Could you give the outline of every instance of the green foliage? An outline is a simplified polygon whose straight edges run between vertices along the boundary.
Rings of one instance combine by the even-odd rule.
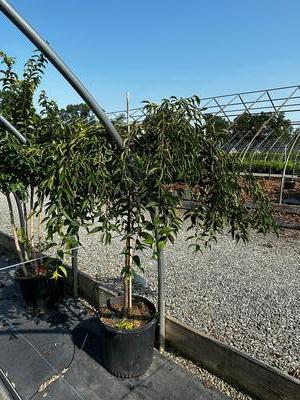
[[[54,271],[53,271],[51,279],[58,280],[59,278],[63,278],[63,277],[67,278],[67,273],[66,268],[62,265],[58,265]]]
[[[25,64],[23,73],[19,76],[14,70],[14,59],[0,51],[0,58],[3,68],[0,72],[0,80],[2,87],[0,94],[0,111],[27,139],[26,145],[19,144],[18,140],[0,126],[0,191],[8,196],[12,193],[21,206],[19,212],[20,224],[23,230],[22,237],[19,237],[19,242],[25,245],[24,252],[25,260],[31,251],[34,257],[33,245],[29,241],[26,218],[32,216],[32,210],[28,213],[26,204],[29,199],[31,210],[36,199],[36,210],[41,208],[46,195],[43,191],[43,183],[49,175],[48,171],[59,156],[59,143],[68,140],[70,133],[62,122],[57,104],[49,99],[44,91],[38,92],[38,88],[42,78],[47,62],[42,53],[36,52]],[[38,100],[40,110],[37,112],[34,105],[34,97]]]
[[[1,52],[0,53],[1,64],[5,67],[0,72],[2,76],[0,80],[2,87],[0,103],[0,112],[27,138],[29,145],[25,146],[20,144],[12,135],[8,133],[0,125],[0,190],[5,193],[16,193],[22,200],[28,196],[27,189],[30,185],[36,185],[44,166],[39,157],[37,149],[30,147],[38,140],[39,132],[44,132],[44,127],[41,123],[41,118],[36,112],[33,101],[37,89],[40,83],[46,64],[46,60],[42,53],[37,52],[25,63],[23,75],[20,77],[13,71],[14,63],[14,59]]]
[[[135,268],[143,269],[139,255],[144,249],[150,249],[154,255],[167,244],[175,242],[179,229],[187,229],[190,233],[189,239],[191,249],[197,251],[217,240],[219,233],[228,230],[235,240],[247,241],[250,227],[264,233],[276,228],[269,204],[257,181],[245,168],[236,154],[228,154],[222,147],[228,137],[228,126],[216,118],[208,118],[203,122],[199,97],[163,99],[160,104],[145,102],[143,112],[146,116],[142,122],[132,124],[129,130],[123,119],[118,120],[118,129],[125,142],[125,147],[122,152],[110,139],[102,126],[93,120],[88,124],[83,118],[86,114],[89,119],[89,110],[81,105],[71,105],[63,111],[41,91],[39,98],[40,113],[36,112],[33,103],[33,96],[39,84],[46,61],[41,54],[34,55],[27,63],[21,80],[13,71],[14,60],[2,54],[4,66],[2,82],[4,94],[1,98],[1,112],[26,135],[29,144],[22,146],[10,135],[0,129],[0,189],[5,193],[15,193],[25,201],[28,196],[28,188],[34,188],[38,200],[36,206],[40,207],[45,202],[45,219],[49,240],[60,243],[62,249],[69,250],[79,244],[79,231],[82,226],[92,233],[99,232],[101,240],[108,245],[114,235],[120,235],[126,244],[124,253],[126,257],[131,256]],[[60,264],[54,271],[53,279],[64,276],[66,272]],[[252,198],[255,206],[254,211],[248,209],[244,203],[245,196]],[[121,272],[128,277],[135,273],[127,263]],[[190,198],[190,207],[182,211],[184,197]],[[65,124],[67,117],[71,119],[71,123]],[[174,188],[176,182],[182,183]]]
[[[286,163],[283,153],[261,153],[253,154],[249,153],[244,159],[243,162],[244,168],[253,171],[251,172],[263,173],[267,173],[282,174],[284,168]],[[292,152],[288,161],[286,169],[286,174],[299,173],[299,161],[297,152]]]
[[[124,319],[119,322],[113,325],[113,326],[115,329],[132,330],[134,327],[134,325],[130,320]]]
[[[125,242],[130,237],[134,265],[138,268],[142,268],[138,252],[150,247],[155,255],[157,248],[162,248],[169,242],[173,243],[180,228],[188,226],[190,245],[196,252],[217,239],[217,234],[228,228],[234,239],[247,241],[249,228],[253,227],[262,232],[275,228],[269,204],[258,183],[244,168],[237,155],[228,154],[220,145],[226,138],[226,129],[204,129],[203,121],[199,112],[200,100],[196,97],[185,99],[172,98],[163,100],[161,104],[146,103],[144,107],[145,120],[141,123],[131,126],[130,135],[126,136],[125,149],[122,154],[111,144],[102,128],[98,126],[77,125],[71,135],[72,139],[59,145],[58,158],[52,165],[47,178],[42,185],[42,189],[49,199],[47,207],[47,226],[51,237],[58,232],[63,241],[77,234],[80,226],[84,226],[92,233],[100,232],[103,241],[108,244],[114,234],[121,234]],[[181,214],[177,210],[182,207],[183,194],[190,196],[192,206]],[[244,195],[250,196],[257,207],[252,213],[244,204]],[[179,180],[184,183],[183,188],[172,191],[172,185]],[[128,275],[132,272],[124,267],[121,272]],[[130,227],[127,219],[130,214]],[[121,135],[127,135],[125,129]]]
[[[64,123],[68,123],[80,120],[83,122],[88,123],[86,124],[96,123],[95,117],[93,113],[91,111],[89,107],[89,106],[84,103],[79,103],[81,104],[71,104],[67,105],[65,109],[60,109],[59,114],[61,118],[61,119]]]

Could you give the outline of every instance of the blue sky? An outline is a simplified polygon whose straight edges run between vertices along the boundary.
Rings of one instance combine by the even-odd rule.
[[[201,97],[228,93],[296,84],[300,84],[300,26],[299,22],[300,0],[212,0],[208,1],[196,0],[177,1],[161,0],[143,1],[129,0],[125,1],[73,0],[11,0],[11,4],[27,19],[61,56],[87,86],[106,111],[123,109],[125,105],[125,91],[130,91],[132,107],[138,106],[141,101],[147,99],[156,101],[172,95],[185,96],[197,94]],[[4,16],[0,14],[0,49],[17,58],[19,69],[30,54],[34,47]],[[43,84],[48,94],[62,106],[81,101],[76,94],[51,66],[46,73]]]

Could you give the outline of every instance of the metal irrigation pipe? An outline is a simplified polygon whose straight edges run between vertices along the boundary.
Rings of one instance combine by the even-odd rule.
[[[27,143],[26,142],[26,138],[4,117],[0,114],[0,122],[4,127],[7,130],[11,133],[23,144]]]
[[[0,9],[6,16],[36,47],[42,51],[53,65],[64,77],[74,89],[92,110],[106,129],[108,133],[117,145],[122,149],[124,148],[124,142],[111,122],[103,110],[94,98],[82,83],[64,62],[49,45],[35,30],[6,0],[0,0]]]
[[[300,135],[300,131],[296,136],[296,137],[290,149],[286,160],[285,163],[282,175],[281,184],[280,192],[279,205],[283,204],[282,203],[283,191],[284,183],[284,179],[288,162],[291,154],[298,139]]]

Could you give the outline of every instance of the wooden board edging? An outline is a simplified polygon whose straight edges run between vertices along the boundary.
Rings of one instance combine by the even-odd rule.
[[[224,343],[211,337],[205,335],[190,327],[186,326],[172,317],[166,317],[166,339],[169,344],[193,361],[198,363],[211,372],[229,383],[262,400],[300,400],[300,381]]]

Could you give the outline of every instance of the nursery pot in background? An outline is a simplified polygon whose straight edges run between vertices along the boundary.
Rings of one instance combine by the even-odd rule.
[[[64,292],[65,284],[64,279],[55,280],[43,275],[34,274],[35,269],[31,267],[27,267],[29,273],[26,277],[20,267],[16,269],[15,276],[15,280],[19,283],[23,297],[25,301],[27,306],[40,307],[54,307],[58,304],[62,302],[64,296]]]
[[[104,331],[101,343],[102,347],[102,363],[104,367],[114,375],[121,378],[132,378],[144,374],[151,364],[153,356],[155,333],[157,319],[155,315],[156,312],[155,307],[149,300],[139,296],[134,296],[134,300],[140,301],[147,305],[151,311],[151,318],[143,325],[137,328],[129,329],[120,329],[109,326],[100,320]],[[123,296],[110,299],[114,304],[123,302]]]

